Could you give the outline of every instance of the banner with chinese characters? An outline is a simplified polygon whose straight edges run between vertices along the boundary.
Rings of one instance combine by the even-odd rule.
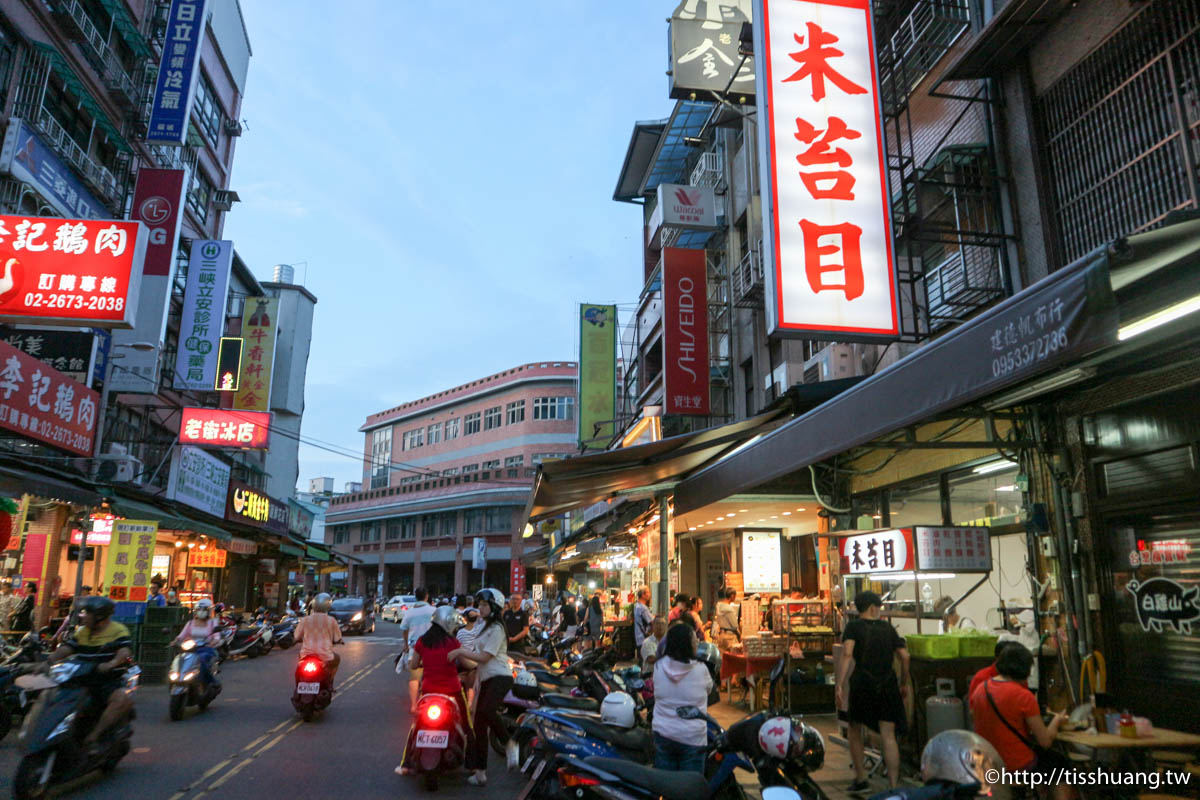
[[[62,162],[33,129],[22,119],[10,116],[0,155],[0,170],[31,186],[65,218],[100,219],[110,215],[103,203],[96,199],[75,175],[72,169]]]
[[[234,397],[233,405],[235,409],[265,412],[269,410],[270,393],[274,359],[278,306],[278,299],[270,297],[246,297],[243,314],[242,335],[244,340],[239,388]]]
[[[172,0],[167,14],[163,50],[155,89],[152,97],[148,129],[144,138],[147,143],[180,146],[185,143],[188,131],[189,115],[199,70],[199,62],[207,24],[205,0]]]
[[[760,155],[764,178],[764,233],[768,334],[819,339],[887,339],[899,335],[896,280],[872,26],[870,0],[756,0],[754,33],[760,83],[757,97]]]
[[[942,571],[955,573],[990,572],[993,567],[990,534],[990,529],[986,527],[946,527],[918,526],[913,529],[912,537],[916,552],[916,562],[921,571]]]
[[[706,251],[699,249],[665,248],[663,252],[663,370],[666,413],[705,416],[710,413],[710,377],[707,320],[707,282]]]
[[[742,26],[753,21],[751,0],[680,0],[669,21],[669,45],[670,49],[669,96],[674,99],[708,99],[713,93],[730,95],[731,101],[742,105],[754,103],[755,91],[755,63],[753,58],[744,56],[739,52]]]
[[[893,529],[852,535],[841,539],[841,575],[880,574],[907,571],[911,572],[916,568],[913,556],[911,529]]]
[[[182,409],[181,416],[179,442],[185,444],[250,449],[268,449],[270,440],[270,414],[262,412],[235,411],[220,409],[186,407]]]
[[[273,505],[278,505],[268,495],[240,481],[231,480],[225,513],[226,519],[265,529],[273,526],[272,519],[278,515],[277,511],[273,514]],[[283,515],[286,520],[287,505],[283,504]]]
[[[40,324],[69,324],[108,327],[131,327],[135,320],[147,240],[146,230],[135,221],[48,218],[2,215],[0,219],[0,320],[15,322],[36,321]]]
[[[227,552],[210,545],[203,550],[196,548],[191,549],[189,553],[189,567],[197,569],[225,568],[227,560]]]
[[[581,304],[580,309],[580,335],[578,433],[583,448],[604,449],[615,435],[614,420],[616,413],[616,356],[617,310],[615,305],[601,305]]]
[[[107,548],[107,557],[104,583],[109,597],[115,601],[145,602],[147,597],[158,526],[158,521],[134,520],[117,520],[113,527],[113,540]]]
[[[194,240],[190,251],[186,289],[183,301],[179,343],[176,358],[174,388],[210,392],[216,384],[218,345],[225,328],[225,311],[233,252],[233,242],[224,240]]]
[[[84,332],[76,330],[61,330],[52,328],[0,326],[0,339],[32,357],[54,368],[69,378],[87,386],[92,386],[98,338],[94,332]]]
[[[198,447],[180,446],[173,455],[170,470],[167,494],[168,498],[184,503],[219,518],[223,517],[231,474],[229,465]]]
[[[99,397],[96,392],[68,378],[63,374],[6,343],[0,341],[0,427],[28,438],[84,456],[91,456],[95,434]]]

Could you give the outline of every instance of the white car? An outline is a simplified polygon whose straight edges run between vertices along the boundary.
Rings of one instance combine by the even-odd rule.
[[[410,607],[416,603],[416,599],[415,595],[398,595],[391,598],[383,607],[381,613],[381,618],[386,621],[400,622],[404,612]]]

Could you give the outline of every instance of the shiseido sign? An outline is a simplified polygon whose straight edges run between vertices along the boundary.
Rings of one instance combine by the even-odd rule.
[[[666,403],[666,413],[706,416],[710,413],[709,392],[709,361],[707,316],[706,252],[698,249],[666,248],[663,252],[663,292],[664,300],[663,323],[663,356]]]
[[[690,229],[712,229],[716,227],[716,199],[713,187],[670,184],[660,184],[657,188],[657,210],[661,215],[663,226]]]

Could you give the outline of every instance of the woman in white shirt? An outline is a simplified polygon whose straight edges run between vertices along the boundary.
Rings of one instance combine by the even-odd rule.
[[[480,616],[477,635],[471,645],[459,648],[448,654],[448,658],[476,670],[474,734],[468,745],[466,767],[474,772],[467,780],[473,786],[486,786],[487,776],[486,771],[489,742],[488,731],[494,731],[501,741],[506,741],[508,734],[498,713],[504,698],[513,685],[511,666],[507,653],[507,636],[501,617],[504,597],[497,589],[482,589],[476,597],[476,606]]]
[[[691,626],[677,623],[667,631],[664,654],[655,664],[654,673],[655,705],[652,724],[655,749],[654,768],[679,771],[683,770],[703,772],[707,745],[707,722],[703,719],[683,719],[676,714],[679,708],[689,706],[706,709],[708,697],[713,685],[711,676],[705,664],[696,659],[697,638]]]

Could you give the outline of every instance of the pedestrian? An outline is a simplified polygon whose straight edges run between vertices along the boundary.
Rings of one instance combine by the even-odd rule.
[[[37,585],[33,580],[26,583],[24,596],[20,599],[8,619],[8,626],[10,630],[24,632],[33,629],[33,614],[35,606],[37,591]]]
[[[488,780],[486,770],[489,745],[489,730],[506,743],[509,734],[498,713],[504,698],[514,683],[507,651],[507,638],[501,618],[503,595],[496,589],[483,589],[475,598],[483,627],[470,648],[458,648],[450,653],[448,657],[476,670],[476,693],[473,738],[469,741],[466,767],[473,772],[467,782],[474,786],[484,786]]]
[[[673,623],[683,614],[687,611],[690,601],[689,595],[683,593],[677,593],[673,599],[673,606],[668,616],[668,624]]]
[[[588,602],[584,625],[586,629],[586,636],[591,648],[596,647],[602,638],[604,630],[604,614],[600,599],[601,593],[598,589]]]
[[[702,615],[703,609],[702,597],[698,594],[689,599],[688,609],[685,613],[691,617],[694,622],[694,626],[697,634],[698,640],[702,642],[707,640],[705,630],[711,625],[705,622]]]
[[[421,678],[421,669],[418,667],[414,669],[408,667],[407,652],[429,628],[435,608],[427,602],[428,594],[426,589],[419,587],[414,592],[416,602],[402,614],[400,629],[404,637],[397,662],[398,672],[405,668],[409,670],[409,692],[411,713],[416,713],[419,696],[419,682]]]
[[[16,609],[21,599],[13,593],[12,581],[5,580],[0,583],[0,626],[7,627],[9,617]]]
[[[654,745],[654,765],[656,769],[703,772],[707,740],[707,722],[703,719],[685,719],[678,716],[678,708],[690,706],[705,711],[713,682],[707,666],[696,658],[697,638],[689,625],[677,624],[668,630],[665,640],[665,655],[656,662],[654,668],[655,703],[652,722]]]
[[[653,619],[650,632],[644,639],[639,649],[639,655],[642,661],[643,674],[647,671],[652,669],[657,657],[658,647],[665,637],[667,632],[667,624],[665,618],[658,616]]]
[[[475,640],[483,628],[483,624],[480,619],[478,610],[472,606],[465,608],[463,615],[463,624],[457,631],[455,635],[462,647],[471,648]],[[472,670],[461,672],[461,681],[468,700],[468,707],[473,707],[475,674]]]
[[[727,586],[716,605],[716,611],[714,625],[716,632],[715,638],[720,650],[726,651],[731,649],[734,644],[740,641],[739,622],[740,607],[736,602],[737,590]]]
[[[166,606],[171,607],[180,607],[181,603],[176,589],[173,587],[166,592]]]
[[[860,592],[854,600],[860,617],[846,624],[836,686],[837,707],[846,707],[849,726],[848,737],[855,778],[848,791],[859,794],[868,788],[864,763],[863,726],[868,726],[880,734],[890,789],[898,784],[900,763],[897,735],[905,733],[907,720],[904,702],[909,690],[909,654],[903,640],[889,622],[881,619],[882,599],[875,592]],[[901,674],[898,681],[892,663],[899,656]]]
[[[1024,646],[1013,640],[999,640],[994,647],[994,660],[992,664],[978,671],[972,678],[966,695],[968,706],[971,698],[978,687],[991,678],[999,674],[997,666],[1001,652],[1010,646]],[[1019,681],[1027,687],[1027,681]]]
[[[652,596],[650,587],[644,586],[638,590],[633,611],[633,629],[636,647],[640,651],[645,640],[650,634],[654,616],[648,607]]]
[[[152,581],[150,587],[150,594],[146,602],[148,607],[165,607],[167,600],[163,592],[163,583],[156,581]]]
[[[565,639],[574,639],[579,633],[579,623],[578,612],[573,595],[565,591],[560,593],[560,621],[558,629]]]
[[[1050,750],[1067,715],[1064,711],[1056,713],[1049,725],[1044,723],[1037,699],[1024,684],[1029,678],[1033,664],[1033,653],[1018,643],[1009,643],[1013,645],[1002,649],[996,661],[997,675],[986,680],[976,687],[969,700],[974,720],[974,729],[997,749],[1007,770],[1040,774],[1042,778],[1037,785],[1053,786],[1053,797],[1062,800],[1070,796],[1069,786],[1060,782],[1053,784],[1071,765],[1064,756]]]
[[[528,643],[530,630],[528,613],[523,609],[523,601],[521,595],[514,593],[509,599],[509,604],[503,613],[502,617],[507,637],[507,647],[510,652],[519,653],[523,652]]]

